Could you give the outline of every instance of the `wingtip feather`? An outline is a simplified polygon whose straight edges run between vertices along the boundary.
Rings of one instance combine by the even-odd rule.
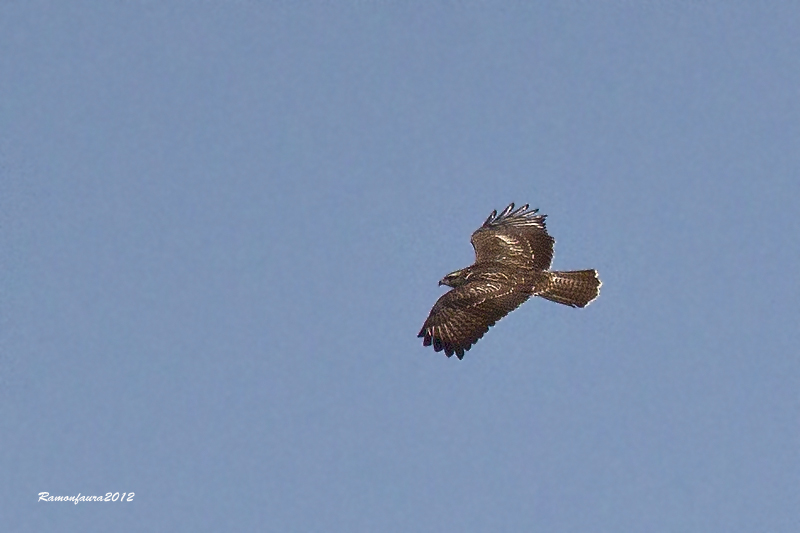
[[[498,224],[510,219],[523,219],[530,224],[540,226],[544,229],[546,215],[542,214],[538,214],[539,208],[530,209],[529,204],[525,204],[514,210],[515,204],[511,202],[503,211],[498,214],[497,210],[493,210],[489,217],[484,221],[483,228],[491,225]]]

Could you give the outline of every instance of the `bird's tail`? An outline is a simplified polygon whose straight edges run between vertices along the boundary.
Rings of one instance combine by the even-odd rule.
[[[549,277],[545,288],[537,295],[552,301],[566,305],[583,308],[596,298],[599,294],[601,284],[597,271],[589,270],[558,272],[559,271],[547,272]]]

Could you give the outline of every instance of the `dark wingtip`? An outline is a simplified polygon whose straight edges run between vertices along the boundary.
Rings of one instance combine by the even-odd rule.
[[[444,351],[444,353],[449,359],[452,355],[456,355],[459,360],[463,359],[465,352],[470,350],[473,345],[472,343],[466,346],[455,345],[445,341],[431,334],[423,327],[418,337],[423,337],[423,346],[432,346],[436,352]]]
[[[530,209],[529,204],[525,204],[515,209],[516,204],[512,202],[503,210],[498,214],[497,210],[494,210],[484,223],[485,226],[500,222],[505,219],[516,217],[529,217],[535,215],[540,210],[536,209]],[[546,215],[538,215],[543,219]]]
[[[495,210],[493,210],[491,214],[489,216],[485,221],[483,225],[486,226],[490,224],[494,220],[497,215],[497,211]]]
[[[547,215],[539,214],[539,208],[531,209],[528,203],[514,209],[516,204],[512,203],[499,214],[494,210],[489,218],[484,222],[483,227],[498,225],[508,221],[525,225],[534,225],[546,230],[545,223],[545,219]]]
[[[525,204],[519,208],[509,215],[512,216],[516,216],[522,214],[529,214],[525,212],[529,210],[529,204]],[[534,213],[538,211],[538,209],[534,209],[531,213]]]
[[[427,332],[423,326],[423,328],[417,336],[423,338],[423,346],[430,346],[431,344],[431,337]]]

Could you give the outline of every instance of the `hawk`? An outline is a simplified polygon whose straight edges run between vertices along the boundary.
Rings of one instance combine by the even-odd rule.
[[[555,241],[547,232],[545,222],[546,215],[538,214],[538,209],[530,210],[527,204],[515,210],[513,202],[498,215],[495,209],[471,238],[476,257],[474,264],[466,268],[447,274],[438,284],[452,287],[434,305],[418,336],[423,338],[423,346],[431,346],[438,352],[443,350],[448,357],[454,354],[460,359],[496,322],[519,306],[532,296],[538,296],[564,305],[583,308],[598,297],[601,283],[596,270],[564,271],[550,271]]]

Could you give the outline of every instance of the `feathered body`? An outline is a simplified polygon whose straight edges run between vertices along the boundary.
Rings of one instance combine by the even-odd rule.
[[[570,271],[566,272],[550,271],[555,241],[547,232],[545,222],[546,215],[539,215],[537,209],[530,210],[527,204],[515,210],[513,202],[499,216],[495,210],[471,237],[476,256],[475,264],[448,274],[438,283],[454,288],[438,299],[418,336],[423,338],[423,346],[433,345],[435,351],[443,351],[449,357],[455,354],[459,359],[499,320],[534,295],[574,307],[584,307],[598,296],[601,283],[595,270]]]

